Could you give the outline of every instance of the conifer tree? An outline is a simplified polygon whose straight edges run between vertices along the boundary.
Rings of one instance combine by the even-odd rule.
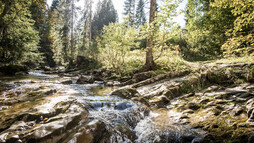
[[[131,27],[135,22],[135,0],[125,0],[124,5],[124,13],[123,13],[126,17],[125,16],[126,20]]]
[[[135,22],[135,23],[137,26],[144,25],[146,22],[145,10],[144,9],[145,5],[144,0],[139,0],[138,3],[136,11]]]
[[[102,30],[105,25],[109,25],[109,23],[111,23],[116,22],[118,18],[117,13],[112,2],[112,0],[103,0],[101,3],[99,0],[97,7],[97,9],[93,18],[92,23],[92,36],[93,40],[98,34],[100,34]]]

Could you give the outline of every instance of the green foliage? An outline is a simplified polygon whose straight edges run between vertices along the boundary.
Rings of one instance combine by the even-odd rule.
[[[129,66],[134,65],[138,66],[141,59],[131,59],[131,53],[133,53],[134,52],[130,50],[133,48],[137,48],[139,46],[139,42],[135,42],[138,38],[138,34],[134,26],[132,27],[125,24],[112,23],[107,26],[104,27],[102,36],[97,40],[100,53],[100,55],[98,56],[100,60],[106,67],[111,69],[115,71],[115,72],[119,74],[123,74],[125,72],[129,73],[128,72]]]
[[[249,54],[254,55],[253,47],[254,45],[254,30],[253,32],[254,26],[254,20],[253,22],[254,16],[254,4],[252,0],[216,0],[210,5],[213,7],[219,8],[223,10],[230,8],[232,14],[237,18],[235,18],[233,23],[233,27],[226,31],[226,35],[230,37],[227,40],[223,45],[222,48],[225,52],[225,54],[232,55],[232,54],[239,55],[244,55]]]
[[[29,62],[40,63],[42,60],[41,54],[38,51],[38,45],[40,37],[38,35],[39,33],[35,30],[33,26],[35,21],[31,19],[31,14],[29,10],[30,4],[31,6],[31,1],[21,1],[17,2],[12,1],[10,2],[6,1],[2,1],[0,5],[1,5],[0,14],[0,52],[1,58],[2,60],[0,62],[5,63],[11,63],[9,62],[16,63]]]
[[[186,14],[186,31],[183,37],[183,41],[187,44],[180,49],[186,49],[184,53],[186,57],[192,57],[195,55],[208,58],[212,58],[221,55],[223,51],[227,56],[235,55],[239,56],[249,54],[250,56],[253,52],[253,46],[254,40],[253,31],[254,25],[253,18],[254,5],[251,0],[216,0],[211,2],[210,0],[200,1],[202,0],[188,0],[187,6],[185,10]]]
[[[51,15],[50,10],[45,7],[46,3],[46,1],[42,1],[41,3],[32,3],[31,7],[30,5],[31,16],[32,18],[35,22],[34,26],[35,28],[39,33],[40,39],[39,46],[40,46],[39,50],[43,55],[45,57],[43,60],[43,61],[47,66],[51,66],[51,67],[55,66],[55,63],[53,59],[53,54],[52,50],[53,48],[51,46],[53,42],[51,36],[50,38]]]

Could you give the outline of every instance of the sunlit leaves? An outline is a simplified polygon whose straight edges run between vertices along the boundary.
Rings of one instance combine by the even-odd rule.
[[[211,5],[211,6],[221,8],[231,8],[231,12],[237,17],[234,21],[234,27],[228,30],[226,34],[230,37],[227,41],[221,48],[226,51],[224,52],[230,55],[230,54],[234,54],[238,55],[245,54],[249,54],[253,53],[253,49],[254,37],[253,39],[254,33],[254,1],[252,0],[215,0]]]

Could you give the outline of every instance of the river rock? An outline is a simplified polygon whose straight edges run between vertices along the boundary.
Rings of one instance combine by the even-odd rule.
[[[41,102],[35,105],[34,103],[29,104],[25,105],[31,108],[18,108],[15,110],[21,110],[18,112],[14,112],[10,115],[5,116],[1,118],[0,123],[0,142],[66,142],[65,140],[69,138],[73,134],[74,134],[79,127],[80,123],[86,120],[86,116],[88,115],[88,111],[79,103],[74,99],[70,97],[66,96],[46,98]]]
[[[130,99],[134,97],[140,97],[140,95],[138,91],[134,88],[126,87],[122,88],[117,89],[110,93],[111,95],[115,95],[125,98]]]
[[[171,101],[164,95],[160,95],[162,96],[156,96],[148,101],[150,102],[149,103],[159,108],[163,107],[169,103]]]
[[[194,103],[191,103],[187,104],[187,109],[196,110],[200,108],[200,106],[198,104]]]
[[[121,83],[118,81],[107,81],[105,85],[108,86],[119,86]]]
[[[72,79],[64,79],[60,81],[62,82],[61,83],[66,85],[74,83],[72,81]]]
[[[83,76],[79,77],[78,81],[77,79],[77,84],[91,84],[95,82],[93,81],[95,81],[93,76],[85,76],[81,75]]]
[[[89,122],[88,122],[85,127],[80,130],[79,133],[78,133],[69,141],[70,143],[74,142],[81,143],[99,143],[108,142],[110,139],[110,133],[107,129],[105,123],[98,120],[93,120]]]

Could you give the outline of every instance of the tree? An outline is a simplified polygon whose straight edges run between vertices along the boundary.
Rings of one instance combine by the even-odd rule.
[[[31,15],[32,13],[32,18],[35,22],[34,26],[35,28],[39,33],[40,39],[39,46],[40,46],[39,50],[43,55],[43,57],[46,57],[43,60],[45,64],[51,66],[51,67],[55,66],[55,61],[54,63],[53,57],[52,46],[51,48],[52,41],[50,37],[49,38],[50,28],[50,9],[46,8],[46,1],[41,1],[41,3],[37,3],[33,2],[30,7]]]
[[[131,27],[135,22],[135,0],[125,0],[124,5],[124,13],[122,13],[126,16],[126,20]]]
[[[53,0],[51,6],[50,7],[51,11],[54,11],[59,5],[59,1],[61,0]]]
[[[229,10],[235,17],[231,25],[234,25],[228,30],[227,30],[225,34],[229,37],[225,43],[223,44],[222,48],[227,54],[232,55],[232,54],[239,55],[251,54],[254,55],[254,29],[254,4],[252,0],[224,0],[218,1],[220,0],[215,0],[215,1],[211,3],[211,7],[219,9],[222,11]]]
[[[33,25],[35,20],[31,19],[31,14],[28,8],[32,5],[32,1],[24,1],[26,0],[14,1],[4,0],[0,2],[0,52],[1,60],[0,62],[5,63],[12,63],[31,62],[35,62],[39,63],[41,59],[38,50],[38,45],[39,39],[38,32],[34,29]]]
[[[183,38],[186,47],[181,48],[184,52],[187,58],[190,57],[198,57],[203,59],[207,59],[212,58],[215,56],[221,55],[221,47],[225,42],[227,38],[226,33],[227,29],[231,29],[233,27],[233,23],[235,16],[231,12],[231,8],[220,9],[222,8],[215,8],[211,6],[211,1],[207,0],[188,0],[188,2],[185,10],[186,12],[185,17],[186,15],[186,31],[182,38]]]
[[[136,11],[135,22],[136,26],[144,25],[146,22],[145,10],[144,9],[145,5],[144,0],[139,0]]]
[[[62,29],[62,33],[63,49],[63,58],[65,63],[69,62],[70,60],[69,52],[68,52],[70,48],[70,36],[69,38],[70,30],[71,14],[71,0],[66,0],[66,2],[64,4],[64,12],[63,21],[64,25]]]
[[[92,37],[92,0],[86,0],[85,3],[85,5],[83,13],[84,13],[82,19],[82,20],[84,24],[83,25],[84,29],[83,27],[83,40],[82,49],[83,51],[88,48],[91,47]]]
[[[144,68],[141,70],[145,71],[150,70],[154,67],[153,52],[153,32],[150,32],[148,39],[148,47],[146,53],[146,62]],[[156,6],[156,0],[151,0],[150,3],[150,11],[149,24],[153,24],[155,18]]]
[[[97,9],[93,18],[92,23],[92,39],[95,39],[98,34],[100,34],[104,26],[106,26],[117,21],[118,19],[117,11],[116,11],[112,2],[112,0],[104,0],[101,2],[99,1],[97,5]]]

